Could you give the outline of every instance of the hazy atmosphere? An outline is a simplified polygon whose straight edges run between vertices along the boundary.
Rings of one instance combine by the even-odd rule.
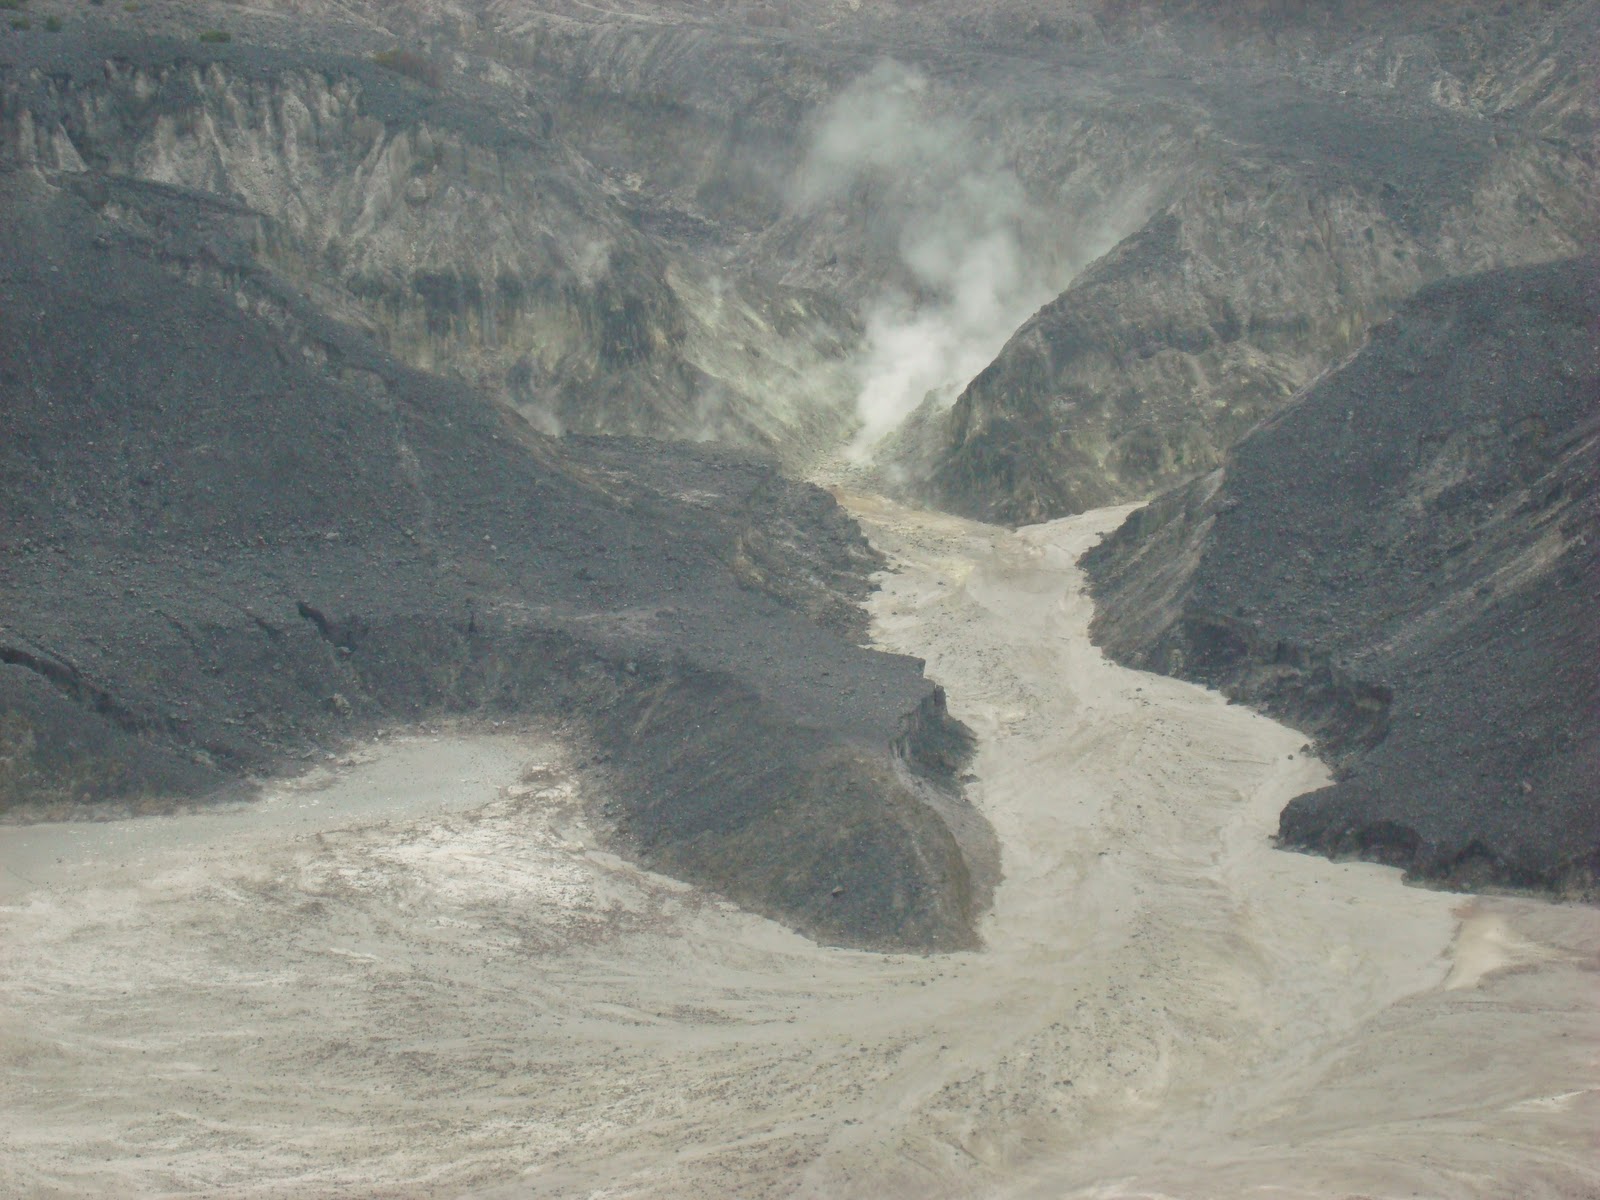
[[[1070,281],[1071,270],[1050,215],[1032,205],[1018,176],[955,115],[930,111],[930,80],[921,73],[888,59],[847,86],[819,115],[799,171],[795,207],[802,216],[868,194],[873,205],[866,220],[894,249],[899,270],[863,306],[863,341],[854,358],[860,428],[850,446],[853,459],[862,457],[928,398],[939,409],[948,408],[961,388],[995,357],[1012,332]]]
[[[909,0],[18,1],[0,6],[0,1079],[0,1194],[28,1198],[902,1197],[1177,1200],[1600,1197],[1600,339],[1600,2]]]

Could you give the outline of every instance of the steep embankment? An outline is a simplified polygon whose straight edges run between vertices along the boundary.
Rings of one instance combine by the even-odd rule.
[[[1,175],[0,289],[9,319],[0,328],[0,514],[0,795],[5,806],[73,812],[216,788],[381,726],[443,713],[563,720],[594,749],[619,847],[831,941],[928,949],[970,945],[991,875],[982,823],[946,821],[966,740],[916,661],[862,651],[859,602],[875,558],[828,497],[738,456],[628,443],[552,442],[460,386],[408,370],[351,329],[333,323],[252,258],[253,214],[173,189],[90,175]]]
[[[1094,634],[1120,660],[1211,684],[1309,731],[1340,769],[1338,782],[1293,801],[1282,816],[1285,843],[1335,854],[1357,853],[1455,883],[1520,885],[1593,896],[1600,864],[1599,624],[1594,617],[1600,585],[1600,432],[1594,398],[1600,394],[1600,261],[1581,259],[1544,267],[1495,272],[1426,289],[1346,364],[1237,446],[1220,470],[1152,503],[1085,559],[1101,608]]]

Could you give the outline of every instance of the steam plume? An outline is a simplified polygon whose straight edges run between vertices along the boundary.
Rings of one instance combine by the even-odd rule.
[[[960,121],[930,111],[927,78],[899,64],[886,61],[845,90],[823,111],[798,177],[796,204],[804,212],[847,199],[856,188],[866,187],[878,219],[888,221],[900,272],[866,305],[864,343],[857,360],[859,433],[852,450],[861,457],[926,399],[948,406],[966,383],[995,357],[1012,331],[1065,284],[1055,255],[1026,253],[1024,248],[1046,222],[1031,206],[1019,178]],[[1051,240],[1035,237],[1035,247]]]

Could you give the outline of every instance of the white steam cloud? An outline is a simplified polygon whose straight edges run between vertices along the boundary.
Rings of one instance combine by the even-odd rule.
[[[994,358],[1015,329],[1065,285],[1065,268],[1056,254],[1040,252],[1046,220],[1031,207],[1019,178],[961,122],[929,111],[929,84],[924,76],[893,62],[880,65],[840,94],[822,114],[798,178],[796,202],[802,212],[849,201],[864,187],[870,208],[866,219],[893,239],[898,271],[866,307],[864,343],[857,360],[860,431],[851,450],[860,458],[927,399],[947,407],[966,384]]]

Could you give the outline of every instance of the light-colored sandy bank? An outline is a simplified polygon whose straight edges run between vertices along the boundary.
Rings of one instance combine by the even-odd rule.
[[[251,811],[95,826],[0,828],[0,1194],[26,1196],[982,1196],[1099,1197],[1596,1196],[1600,1186],[1592,1133],[1600,1124],[1600,917],[1592,911],[1405,889],[1391,870],[1279,853],[1268,843],[1281,803],[1322,777],[1296,734],[1192,686],[1111,666],[1089,644],[1076,555],[1119,516],[1106,512],[1013,533],[851,498],[874,540],[899,561],[873,608],[882,645],[921,656],[982,742],[972,791],[1001,836],[1005,875],[980,953],[922,959],[830,950],[595,849],[558,746],[523,738],[427,737],[375,745],[361,761],[294,783]]]

